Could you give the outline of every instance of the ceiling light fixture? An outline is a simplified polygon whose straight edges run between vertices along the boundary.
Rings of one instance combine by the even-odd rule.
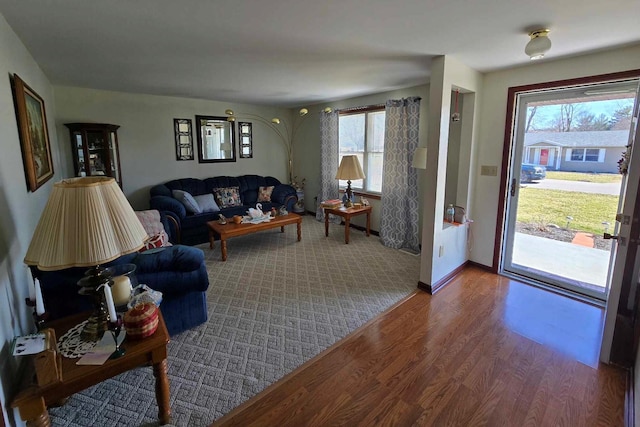
[[[540,59],[544,57],[545,53],[549,51],[551,47],[551,42],[548,37],[549,29],[540,29],[528,33],[531,39],[528,43],[525,48],[525,53],[529,56],[531,60],[535,60]]]

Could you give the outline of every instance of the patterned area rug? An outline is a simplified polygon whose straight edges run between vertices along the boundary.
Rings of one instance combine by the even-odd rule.
[[[206,244],[199,247],[204,250],[211,284],[207,293],[209,319],[206,324],[173,337],[169,345],[169,377],[171,388],[172,424],[178,426],[206,426],[350,333],[415,290],[419,277],[419,257],[384,247],[377,238],[352,229],[350,243],[344,244],[344,226],[330,224],[330,237],[324,237],[324,225],[310,216],[303,216],[302,241],[297,243],[295,226],[286,226],[284,234],[277,229],[228,240],[228,261],[221,263],[219,245],[211,251]],[[53,426],[157,426],[157,411],[152,370],[147,367],[130,371],[75,395],[63,407],[50,409]]]

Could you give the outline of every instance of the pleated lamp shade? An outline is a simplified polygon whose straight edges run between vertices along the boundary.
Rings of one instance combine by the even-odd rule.
[[[82,177],[63,180],[55,184],[35,231],[24,260],[25,264],[34,266],[43,271],[59,270],[71,267],[91,267],[111,261],[123,255],[137,251],[142,247],[148,236],[123,193],[113,178],[101,177]]]
[[[358,159],[357,155],[346,155],[342,157],[335,179],[346,180],[356,180],[365,178],[365,175]]]

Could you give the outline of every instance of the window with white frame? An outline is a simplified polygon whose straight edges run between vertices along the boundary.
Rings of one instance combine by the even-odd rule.
[[[605,149],[593,149],[581,148],[573,149],[568,149],[566,155],[566,161],[589,162],[604,162]]]
[[[356,155],[361,163],[366,179],[352,181],[351,185],[353,189],[373,193],[380,193],[382,186],[382,178],[384,147],[385,115],[384,108],[364,112],[346,113],[341,113],[339,117],[339,163],[344,155]],[[347,181],[339,180],[340,188],[346,188]]]

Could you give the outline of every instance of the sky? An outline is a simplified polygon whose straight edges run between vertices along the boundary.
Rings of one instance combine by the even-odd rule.
[[[633,106],[634,98],[630,98],[626,99],[621,99],[601,101],[582,102],[580,104],[585,111],[588,111],[597,117],[602,114],[612,117],[615,110],[628,105]],[[535,128],[540,128],[549,123],[553,117],[557,115],[560,109],[560,104],[554,105],[543,105],[538,107],[534,121]]]

